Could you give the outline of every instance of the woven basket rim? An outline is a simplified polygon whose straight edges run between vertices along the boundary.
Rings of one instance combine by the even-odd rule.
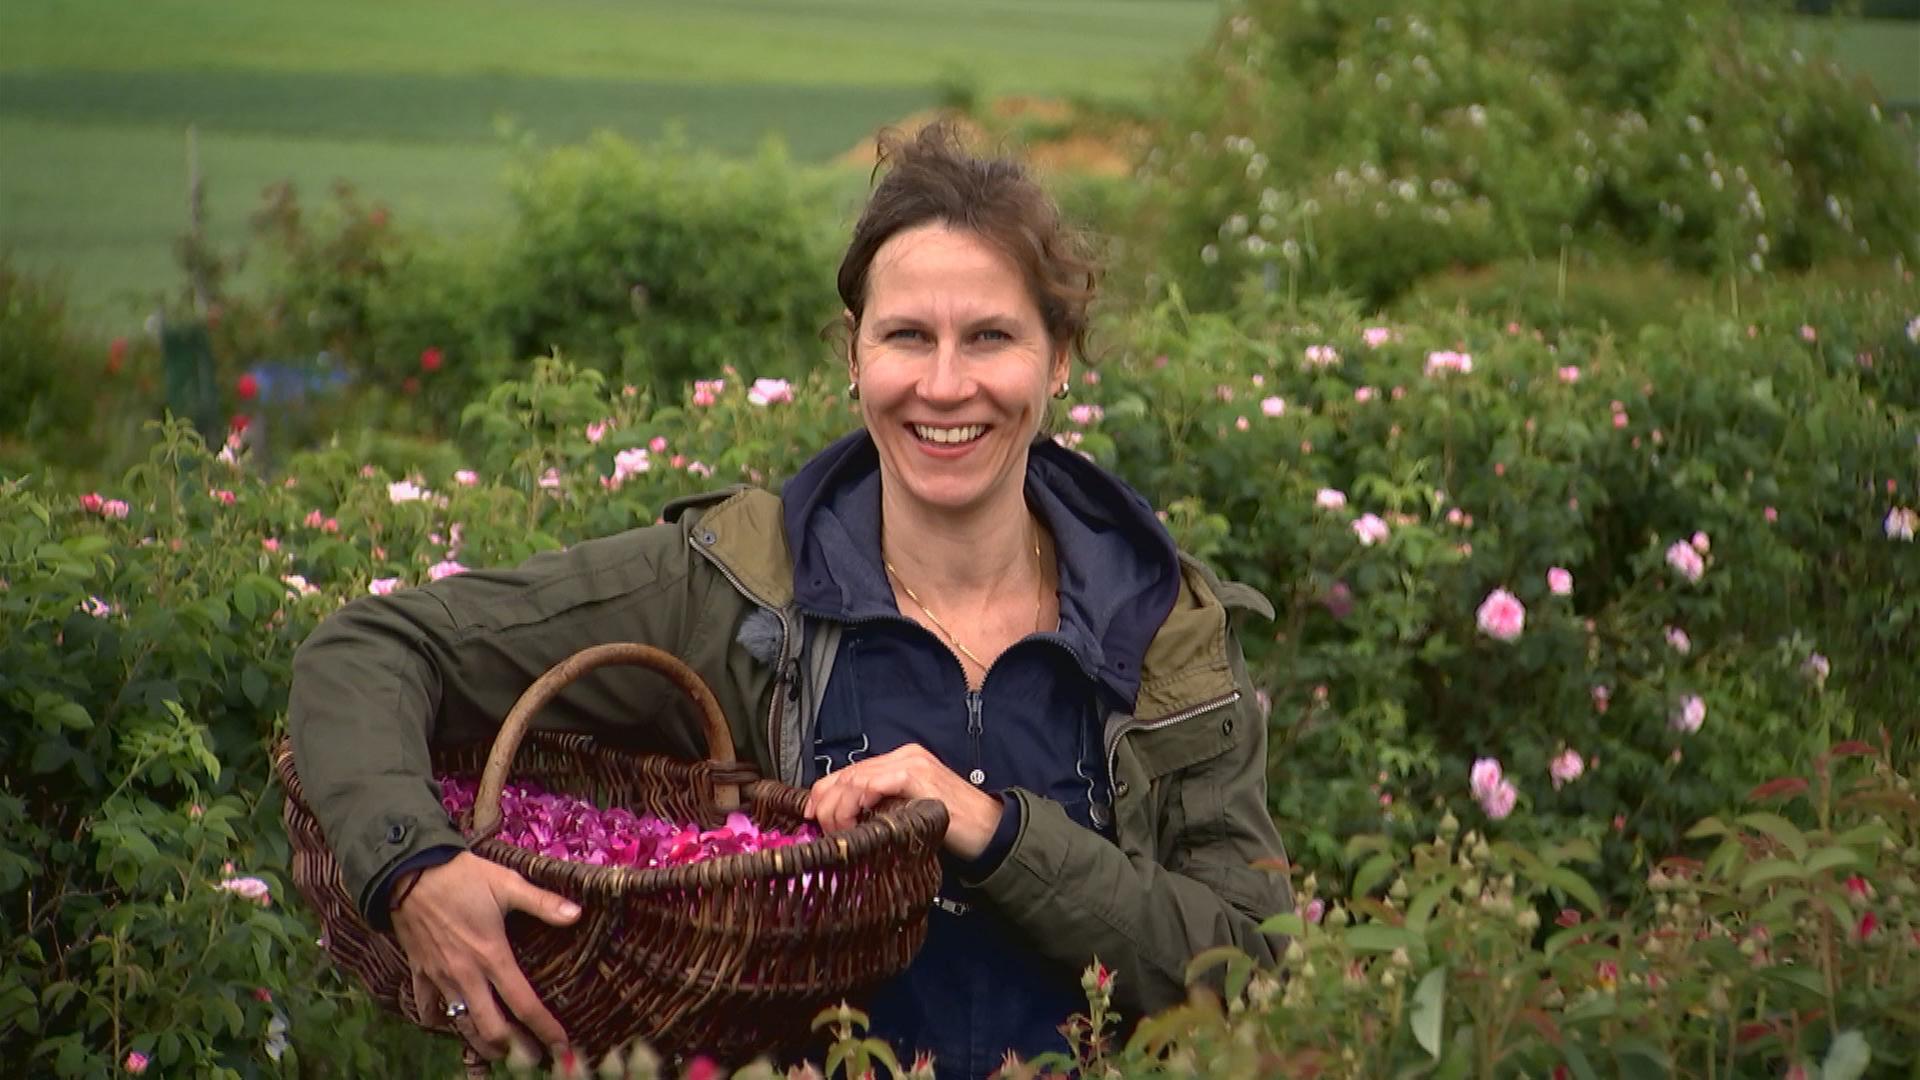
[[[819,836],[816,840],[763,851],[720,855],[682,866],[653,868],[596,865],[548,856],[492,837],[470,844],[470,849],[501,865],[523,864],[522,874],[545,878],[569,874],[577,884],[609,897],[685,889],[729,887],[749,881],[791,879],[848,864],[899,832],[909,832],[923,819],[936,834],[944,831],[945,806],[936,800],[919,799],[875,812],[872,818],[845,832]]]
[[[606,899],[694,888],[723,888],[751,881],[796,878],[846,865],[898,836],[926,828],[935,836],[944,835],[948,811],[938,800],[917,799],[873,810],[872,817],[844,832],[824,835],[807,842],[764,851],[721,855],[683,866],[652,868],[603,866],[552,857],[491,837],[467,842],[467,850],[528,876],[550,881],[567,875],[571,883]],[[663,758],[691,771],[709,762],[689,762],[666,755],[648,754],[600,742],[588,734],[571,732],[533,732],[533,738],[574,743],[561,749],[576,753],[609,753],[637,758]],[[287,796],[311,814],[294,761],[290,737],[280,736],[273,757]],[[758,779],[744,785],[742,813],[804,790],[776,780]],[[438,750],[456,752],[473,747],[442,745]]]

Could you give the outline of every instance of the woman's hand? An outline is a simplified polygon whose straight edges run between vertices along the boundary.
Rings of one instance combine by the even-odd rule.
[[[908,744],[888,753],[860,760],[820,779],[810,789],[803,813],[828,833],[848,830],[858,823],[861,814],[890,799],[932,798],[946,805],[950,819],[943,846],[960,859],[975,859],[985,850],[1004,813],[1000,799],[977,788],[946,767],[933,754],[918,744]]]
[[[464,1003],[467,1012],[454,1023],[475,1047],[492,1060],[504,1057],[515,1041],[526,1043],[521,1024],[548,1048],[566,1045],[566,1032],[544,1005],[518,966],[505,933],[505,913],[522,910],[556,926],[571,925],[581,913],[577,905],[562,896],[538,888],[512,870],[465,851],[447,863],[423,871],[400,907],[392,913],[393,928],[412,970],[414,998],[423,1021],[439,1017],[450,1002]],[[512,1017],[502,1013],[502,1001]]]

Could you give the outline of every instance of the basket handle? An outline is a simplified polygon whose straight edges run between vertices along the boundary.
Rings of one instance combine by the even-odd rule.
[[[691,700],[700,712],[710,760],[723,767],[735,763],[735,750],[729,726],[714,695],[699,675],[672,654],[648,645],[633,643],[609,643],[583,649],[552,667],[524,691],[501,725],[484,768],[473,809],[474,838],[491,837],[502,823],[500,801],[512,763],[533,716],[575,680],[596,669],[612,665],[634,665],[648,668],[668,678]],[[740,806],[740,785],[736,782],[715,782],[715,802],[722,811],[732,811]]]

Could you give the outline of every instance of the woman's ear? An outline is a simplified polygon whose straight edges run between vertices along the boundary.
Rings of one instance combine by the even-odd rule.
[[[1070,348],[1062,344],[1055,351],[1052,369],[1052,377],[1049,384],[1050,393],[1057,393],[1068,388],[1071,376]]]

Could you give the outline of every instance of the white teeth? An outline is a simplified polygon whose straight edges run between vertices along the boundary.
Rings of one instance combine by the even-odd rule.
[[[954,428],[937,428],[917,424],[912,427],[917,436],[926,441],[942,444],[959,444],[969,442],[981,436],[986,430],[984,425],[971,425]]]

